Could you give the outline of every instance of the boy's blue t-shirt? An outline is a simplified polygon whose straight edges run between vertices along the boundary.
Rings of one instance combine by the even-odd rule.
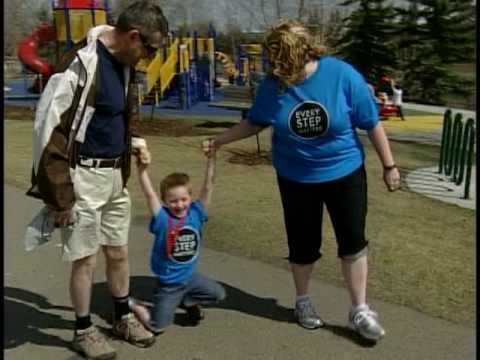
[[[349,174],[359,167],[364,162],[364,151],[355,129],[369,130],[378,124],[378,109],[363,77],[350,65],[343,61],[328,55],[318,60],[316,71],[301,83],[287,88],[283,93],[278,93],[279,84],[278,80],[268,77],[262,81],[257,90],[255,101],[248,115],[248,121],[255,125],[273,127],[272,146],[273,164],[277,172],[281,176],[294,181],[307,183],[324,182],[340,178]]]
[[[195,201],[191,205],[183,225],[179,229],[177,238],[170,255],[167,255],[167,230],[170,217],[174,227],[179,225],[180,219],[172,215],[166,207],[162,206],[158,212],[152,217],[149,228],[150,232],[155,235],[155,239],[151,254],[151,270],[158,278],[161,283],[168,284],[184,284],[189,280],[195,271],[198,259],[202,237],[202,229],[203,225],[208,219],[208,215],[203,205],[200,201]]]

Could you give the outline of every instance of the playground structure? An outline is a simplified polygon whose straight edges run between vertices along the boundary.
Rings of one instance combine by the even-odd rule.
[[[36,92],[41,92],[48,79],[54,72],[54,65],[39,55],[39,48],[45,44],[51,42],[55,42],[56,46],[56,62],[60,59],[61,55],[77,43],[84,39],[89,29],[94,26],[107,23],[107,14],[109,10],[108,4],[108,0],[56,0],[52,2],[53,12],[53,24],[43,23],[38,26],[34,31],[20,42],[17,46],[17,56],[24,67],[26,72],[32,72],[38,76],[32,88]]]
[[[153,104],[156,108],[162,100],[168,99],[170,103],[181,109],[190,109],[192,105],[199,101],[213,101],[215,88],[219,84],[216,80],[216,61],[221,63],[230,83],[242,86],[248,86],[259,79],[265,68],[265,58],[260,44],[240,44],[236,50],[236,60],[224,53],[215,50],[215,33],[213,26],[206,37],[199,37],[196,31],[191,37],[189,32],[184,36],[179,36],[172,32],[169,36],[166,46],[159,50],[151,60],[139,62],[137,69],[141,82],[139,86],[139,104]],[[55,72],[55,64],[59,62],[63,54],[75,45],[84,40],[90,28],[109,22],[109,0],[54,0],[52,4],[53,10],[53,24],[43,23],[17,45],[17,55],[23,67],[25,78],[27,74],[34,74],[36,78],[34,84],[29,90],[40,94],[49,78]],[[40,56],[39,51],[47,43],[55,43],[55,60],[48,60]]]
[[[216,51],[215,52],[215,60],[220,61],[222,64],[224,69],[224,73],[228,76],[229,83],[233,84],[235,80],[236,76],[237,78],[239,74],[238,68],[237,70],[235,63],[232,61],[231,57],[222,52]]]
[[[241,86],[246,85],[252,85],[252,82],[258,82],[259,78],[266,72],[267,64],[266,56],[264,54],[263,48],[261,44],[241,44],[238,48],[238,52],[237,65],[238,75],[236,78],[236,84]]]
[[[143,103],[149,99],[153,99],[153,104],[158,106],[160,99],[167,97],[178,98],[180,109],[189,109],[196,101],[213,101],[215,82],[215,69],[214,38],[210,36],[206,38],[200,38],[195,31],[193,36],[177,37],[173,34],[168,38],[167,45],[156,53],[154,58],[150,61],[142,61],[137,65],[137,69],[143,78],[143,84],[140,85],[139,102]]]
[[[438,173],[451,177],[451,181],[458,186],[464,184],[464,199],[468,199],[471,179],[474,150],[474,145],[476,134],[474,118],[470,118],[463,122],[461,113],[457,113],[452,121],[452,112],[449,108],[444,115],[440,153],[439,166]]]

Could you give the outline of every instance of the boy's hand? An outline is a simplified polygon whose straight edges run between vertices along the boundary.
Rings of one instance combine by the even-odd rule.
[[[151,162],[151,154],[146,147],[142,147],[135,153],[137,167],[139,170],[143,170],[147,168]]]
[[[209,138],[211,139],[204,140],[202,143],[202,151],[205,153],[203,154],[209,158],[215,155],[216,151],[216,149],[215,142],[213,138]]]

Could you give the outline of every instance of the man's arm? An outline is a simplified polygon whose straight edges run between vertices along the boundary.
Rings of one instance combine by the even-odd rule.
[[[215,174],[216,160],[216,153],[214,149],[207,158],[207,164],[206,166],[204,182],[201,189],[199,199],[203,204],[205,208],[209,205],[213,188],[214,178]],[[213,139],[208,141],[213,142]],[[212,147],[213,149],[213,144]]]
[[[81,91],[77,85],[79,76],[83,74],[79,62],[74,62],[69,69],[62,73],[53,75],[47,84],[37,105],[34,127],[33,156],[34,167],[32,177],[32,186],[27,194],[41,198],[50,209],[55,212],[56,223],[61,226],[68,225],[71,221],[71,210],[75,201],[73,185],[70,175],[69,140],[72,121],[78,107]]]

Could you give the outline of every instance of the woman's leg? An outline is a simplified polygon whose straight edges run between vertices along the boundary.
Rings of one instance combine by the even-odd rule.
[[[366,293],[367,285],[368,267],[367,256],[365,247],[365,251],[361,251],[362,254],[358,254],[358,256],[346,256],[341,259],[342,272],[349,292],[353,308],[366,303]]]
[[[314,263],[310,264],[297,264],[290,262],[291,271],[292,273],[296,291],[296,296],[299,297],[303,296],[308,295],[309,291],[309,284],[312,272],[314,267]]]
[[[368,243],[365,238],[365,225],[367,210],[367,187],[365,170],[363,165],[350,175],[336,182],[328,194],[326,205],[330,215],[338,243],[338,255],[341,260],[342,271],[352,304],[349,314],[349,325],[362,336],[367,339],[377,341],[386,333],[377,320],[377,314],[371,310],[366,303],[367,279],[368,274],[367,251]]]
[[[315,263],[320,257],[323,205],[322,199],[318,197],[317,184],[303,184],[294,182],[278,177],[278,183],[282,201],[285,225],[288,239],[289,259],[296,292],[295,311],[295,316],[299,324],[305,328],[314,329],[323,326],[323,322],[316,312],[308,294],[310,279]]]

